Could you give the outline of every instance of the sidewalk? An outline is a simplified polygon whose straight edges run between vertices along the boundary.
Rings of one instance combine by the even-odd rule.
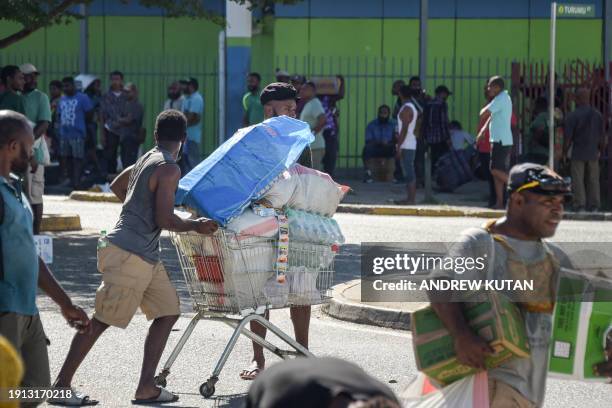
[[[488,189],[487,183],[483,181],[475,181],[462,185],[454,193],[434,192],[434,204],[424,204],[424,189],[417,190],[416,205],[412,206],[393,205],[393,200],[405,199],[405,186],[400,184],[377,182],[368,184],[354,178],[338,178],[337,182],[351,187],[352,191],[347,194],[337,212],[374,215],[449,217],[463,217],[496,218],[501,217],[505,212],[486,208]],[[118,203],[120,201],[111,193],[105,193],[81,191],[75,191],[70,194],[71,199],[81,201]],[[566,211],[564,218],[570,220],[599,221],[612,221],[612,212],[589,213],[588,212],[576,213]]]
[[[361,280],[357,279],[348,282],[336,285],[332,289],[332,298],[330,302],[322,307],[323,312],[337,319],[356,323],[402,330],[410,330],[412,312],[428,305],[428,303],[410,302],[397,303],[387,302],[379,302],[373,303],[361,302]]]

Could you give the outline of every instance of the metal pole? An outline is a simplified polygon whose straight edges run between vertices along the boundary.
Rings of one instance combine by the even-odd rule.
[[[218,135],[218,145],[221,145],[225,141],[226,137],[225,133],[226,131],[226,116],[225,112],[226,108],[226,56],[225,49],[226,45],[225,30],[220,30],[219,34],[218,45],[219,49],[218,50],[219,65],[218,74],[218,90],[219,94],[218,103],[218,114],[219,128]]]
[[[420,25],[419,48],[419,75],[423,89],[426,89],[427,79],[427,46],[428,16],[428,0],[421,0],[420,5]],[[424,163],[424,176],[425,192],[424,203],[432,203],[434,202],[432,190],[431,169],[431,162],[430,149],[427,145],[425,152]],[[424,143],[424,139],[421,136],[421,143]]]
[[[80,73],[88,73],[88,27],[87,8],[87,4],[80,4],[79,8],[79,12],[83,18],[80,21],[80,30],[79,67]]]
[[[556,41],[556,19],[557,3],[552,1],[551,8],[550,42],[550,60],[549,65],[550,69],[549,76],[549,167],[554,170],[554,129],[555,91],[555,63],[556,59],[555,55]]]
[[[608,83],[610,80],[610,61],[612,57],[612,0],[605,0],[604,39],[604,60],[605,78]]]
[[[428,0],[421,0],[420,5],[420,21],[419,52],[419,74],[421,82],[423,88],[426,89],[427,83],[427,42],[428,20]]]

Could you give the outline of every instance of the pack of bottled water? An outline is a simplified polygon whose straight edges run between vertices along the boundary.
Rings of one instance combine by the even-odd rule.
[[[291,209],[287,209],[286,213],[289,223],[289,235],[291,241],[298,241],[329,245],[338,244],[343,244],[345,239],[336,220],[332,218],[299,210]]]

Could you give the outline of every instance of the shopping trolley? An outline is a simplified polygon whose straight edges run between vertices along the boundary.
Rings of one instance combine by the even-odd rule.
[[[241,334],[284,359],[294,356],[314,357],[309,351],[263,317],[264,312],[268,309],[312,305],[328,302],[331,297],[334,269],[334,257],[338,250],[337,245],[326,245],[308,242],[290,241],[286,262],[285,283],[279,283],[274,269],[279,256],[278,239],[258,236],[236,234],[220,228],[213,236],[206,236],[191,232],[170,234],[176,248],[182,271],[196,312],[156,379],[156,385],[166,386],[170,369],[200,320],[220,321],[235,328],[211,375],[199,388],[201,395],[207,398],[212,396],[221,371]],[[247,329],[247,324],[255,321],[273,333],[292,349],[283,350]]]

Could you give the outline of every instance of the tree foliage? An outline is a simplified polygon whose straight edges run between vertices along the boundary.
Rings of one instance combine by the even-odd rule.
[[[0,39],[0,50],[25,38],[34,32],[42,28],[59,24],[66,24],[83,17],[75,10],[75,6],[92,3],[92,0],[0,0],[0,21],[5,20],[19,23],[22,27],[19,31]],[[210,20],[218,24],[225,24],[223,16],[216,14],[205,7],[205,1],[199,0],[132,0],[148,8],[161,8],[167,17],[180,17],[185,16]],[[239,4],[248,4],[251,10],[258,9],[268,12],[276,3],[287,4],[294,4],[301,0],[231,0]],[[120,0],[127,5],[131,0]]]

